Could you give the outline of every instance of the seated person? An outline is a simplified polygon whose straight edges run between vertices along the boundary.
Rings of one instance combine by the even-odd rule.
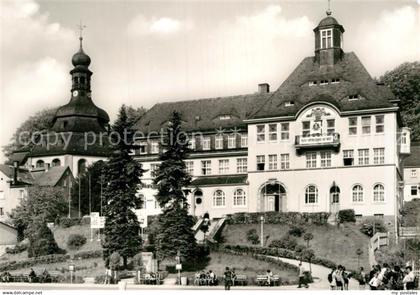
[[[212,271],[211,269],[208,274],[208,277],[209,285],[213,286],[215,284],[215,280],[216,276],[215,275]]]
[[[266,272],[267,278],[267,285],[270,286],[271,286],[272,282],[273,272],[272,274],[271,270],[267,270],[267,274]]]

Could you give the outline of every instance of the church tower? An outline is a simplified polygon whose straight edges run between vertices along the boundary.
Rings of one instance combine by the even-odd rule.
[[[107,131],[109,120],[108,114],[102,109],[96,106],[92,101],[91,80],[92,72],[88,69],[91,62],[90,57],[83,51],[83,37],[80,35],[80,46],[78,52],[75,53],[72,58],[72,63],[74,67],[70,72],[72,80],[71,95],[70,103],[59,107],[53,120],[53,125],[52,130],[56,132],[102,132]]]
[[[324,18],[313,31],[314,31],[315,35],[315,59],[317,63],[321,66],[332,66],[342,59],[344,53],[342,48],[344,28],[338,22],[335,18],[331,16],[331,12],[329,8],[327,12],[327,17]]]

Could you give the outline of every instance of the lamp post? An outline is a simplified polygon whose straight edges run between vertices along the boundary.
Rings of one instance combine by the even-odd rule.
[[[180,286],[181,284],[181,266],[182,268],[181,263],[180,252],[178,249],[177,254],[175,258],[176,260],[176,268],[178,271],[178,280]]]
[[[73,275],[75,268],[75,266],[72,260],[71,260],[69,265],[70,279],[70,284],[74,283],[73,282]]]
[[[265,246],[264,245],[264,216],[262,216],[260,217],[261,227],[261,232],[260,239],[261,247]]]

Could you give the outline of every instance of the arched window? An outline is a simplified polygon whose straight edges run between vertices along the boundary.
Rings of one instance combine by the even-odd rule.
[[[318,190],[316,186],[312,185],[311,185],[307,187],[305,191],[305,203],[310,204],[319,202],[318,201]]]
[[[352,189],[352,198],[353,202],[363,202],[363,187],[360,185],[354,185]]]
[[[330,194],[331,202],[334,203],[338,203],[340,202],[339,198],[340,200],[340,188],[337,186],[335,185],[330,188]]]
[[[216,190],[213,197],[213,205],[214,207],[225,206],[225,193],[221,190]]]
[[[235,189],[234,196],[233,205],[236,206],[246,206],[246,194],[244,190],[242,189],[237,189],[236,191]]]
[[[202,204],[203,193],[202,191],[198,189],[198,191],[197,189],[194,193],[195,203],[198,205]]]
[[[36,168],[43,168],[44,166],[45,165],[43,160],[38,160],[36,163]]]
[[[80,159],[78,162],[78,172],[79,176],[80,174],[85,172],[86,170],[86,160],[84,159]]]
[[[374,202],[383,202],[385,201],[384,190],[384,186],[381,184],[376,184],[373,189],[374,198]]]
[[[57,158],[53,160],[52,163],[52,167],[59,166],[61,165],[61,163],[60,159],[57,159]]]

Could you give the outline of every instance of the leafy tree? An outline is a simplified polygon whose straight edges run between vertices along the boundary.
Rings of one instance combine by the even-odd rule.
[[[406,122],[407,126],[411,128],[411,140],[420,140],[420,66],[420,62],[417,61],[409,63],[407,62],[402,64],[391,71],[386,72],[380,79],[385,85],[389,86],[394,95],[402,101],[400,103],[402,118]]]
[[[65,252],[58,247],[53,234],[47,225],[42,215],[37,217],[33,218],[31,222],[28,226],[25,231],[25,235],[29,241],[28,253],[28,257],[35,257],[54,254]]]
[[[28,189],[28,195],[22,199],[20,203],[10,214],[13,223],[18,230],[19,238],[23,238],[24,233],[29,224],[33,223],[35,219],[41,219],[45,222],[55,222],[60,217],[64,215],[68,212],[68,202],[66,198],[64,190],[60,188],[50,187],[45,187],[33,186]]]
[[[310,240],[311,241],[314,237],[314,235],[312,233],[308,232],[306,233],[305,233],[303,237],[304,241],[308,242],[307,243],[307,247],[309,247]]]
[[[79,197],[79,181],[80,183],[80,206],[82,215],[89,214],[89,184],[90,182],[91,206],[91,212],[101,212],[101,190],[103,191],[105,184],[105,174],[104,172],[106,165],[105,161],[100,160],[87,167],[86,171],[80,175],[76,179],[71,191],[72,201],[72,207],[78,211]],[[106,204],[102,200],[102,205]]]
[[[9,143],[2,147],[3,152],[6,158],[7,158],[6,162],[10,164],[12,163],[11,156],[13,152],[24,147],[26,142],[28,144],[33,133],[46,130],[50,128],[53,119],[57,108],[49,108],[40,111],[36,113],[21,124],[17,129],[13,135]]]
[[[128,121],[125,105],[120,108],[118,117],[115,123],[112,127],[112,131],[110,135],[113,143],[113,151],[106,165],[105,174],[106,185],[103,190],[104,204],[104,213],[106,220],[104,231],[105,237],[103,241],[104,255],[105,260],[112,252],[117,252],[123,259],[124,266],[126,269],[128,257],[132,257],[140,251],[142,244],[141,238],[139,234],[140,228],[134,209],[140,208],[142,200],[136,196],[137,191],[141,182],[140,178],[144,172],[140,163],[133,159],[130,153],[132,146],[133,135],[132,122]]]
[[[312,273],[312,270],[311,265],[312,261],[315,257],[315,254],[313,250],[311,249],[304,249],[301,253],[302,260],[308,261],[309,263],[310,272]]]
[[[189,150],[187,136],[181,129],[181,117],[179,113],[174,112],[162,139],[161,146],[162,151],[159,156],[161,163],[157,169],[154,181],[158,191],[156,197],[162,209],[162,213],[159,217],[159,226],[160,230],[157,236],[157,247],[159,258],[163,259],[168,258],[174,258],[178,251],[183,260],[195,260],[198,250],[193,230],[194,221],[192,216],[188,214],[188,204],[183,188],[188,187],[191,181],[191,177],[186,170],[186,166],[184,161]]]
[[[133,125],[145,114],[147,110],[143,107],[141,107],[135,108],[131,106],[128,106],[126,107],[127,119],[129,123],[129,124]]]

